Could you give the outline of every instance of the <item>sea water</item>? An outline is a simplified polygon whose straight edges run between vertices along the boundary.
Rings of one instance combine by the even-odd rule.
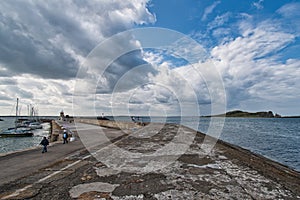
[[[221,131],[219,139],[246,149],[278,162],[298,171],[300,171],[300,118],[225,118],[225,121],[223,125],[224,118],[213,118],[214,123],[210,126],[212,118],[198,117],[142,117],[139,121],[148,122],[150,121],[155,122],[162,122],[182,124],[197,130],[203,133],[214,132],[214,129]],[[115,120],[128,120],[128,118],[120,117]]]
[[[195,129],[206,134],[210,128],[213,133],[214,126],[223,127],[219,139],[241,147],[247,149],[290,167],[300,172],[300,118],[226,118],[224,125],[221,118],[214,118],[214,122],[213,126],[209,126],[213,118],[194,117],[141,117],[137,120],[144,122],[158,122],[182,124]],[[38,145],[43,136],[48,136],[47,128],[50,125],[44,124],[44,129],[37,131],[33,137],[19,138],[0,138],[0,153],[20,150],[36,146]],[[0,121],[0,129],[9,124],[13,126],[13,118],[3,119],[6,121]],[[122,121],[131,121],[131,117],[108,117],[111,119]]]
[[[43,123],[43,129],[39,129],[33,130],[34,136],[32,137],[0,137],[0,154],[5,153],[22,150],[39,146],[39,144],[44,136],[48,137],[50,129],[50,124],[48,123]],[[0,118],[4,121],[0,121],[0,131],[7,129],[7,128],[14,127],[15,118],[13,117],[2,117]]]
[[[300,171],[300,118],[225,118],[225,122],[219,139],[244,148],[285,165],[298,171]],[[199,123],[198,131],[206,133],[209,127],[210,118],[200,118]],[[195,119],[191,118],[190,122],[185,124],[187,125],[195,123]],[[221,118],[214,118],[216,122],[220,121],[220,125],[222,122]]]
[[[226,118],[220,139],[244,148],[288,166],[300,172],[300,118]],[[207,130],[209,122],[209,118],[201,118],[200,121],[199,131],[204,132]]]

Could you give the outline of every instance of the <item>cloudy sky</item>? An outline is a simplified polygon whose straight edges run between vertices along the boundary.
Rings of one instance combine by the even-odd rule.
[[[100,115],[104,113],[108,115],[204,115],[237,109],[249,111],[271,110],[282,115],[300,115],[300,13],[300,2],[295,0],[272,1],[268,0],[241,1],[237,0],[216,1],[172,0],[168,1],[152,0],[121,0],[75,1],[0,0],[0,115],[13,115],[16,97],[20,98],[21,114],[26,115],[29,103],[37,108],[40,115],[56,115],[62,110],[71,115]]]

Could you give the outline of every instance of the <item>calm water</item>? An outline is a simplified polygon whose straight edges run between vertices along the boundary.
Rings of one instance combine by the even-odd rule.
[[[226,118],[220,139],[239,146],[279,162],[292,168],[300,172],[300,118]],[[211,119],[209,118],[188,117],[182,118],[178,117],[162,118],[156,117],[154,118],[142,118],[145,122],[149,121],[175,123],[181,123],[194,129],[198,125],[198,130],[204,133],[207,133]],[[218,127],[222,125],[222,120],[219,118],[214,118],[214,125]],[[121,120],[128,120],[128,118],[118,118]],[[214,129],[213,125],[212,129]]]
[[[300,118],[276,118],[272,119],[244,118],[226,118],[225,124],[222,132],[221,139],[228,142],[242,147],[281,163],[297,170],[300,171]],[[201,127],[201,124],[206,124],[204,122],[200,124],[200,130],[206,130]]]
[[[272,159],[299,171],[300,171],[300,118],[226,118],[225,123],[220,138],[225,141],[242,147],[251,151]],[[34,137],[26,138],[0,138],[0,153],[24,149],[38,145],[43,136],[48,134],[47,130],[42,130],[44,131],[37,132]],[[147,117],[143,117],[141,120],[148,123],[149,121],[156,122],[179,123],[197,129],[203,133],[207,133],[211,118],[186,117],[184,118],[176,117],[171,117],[167,118],[155,117],[151,118]],[[221,119],[215,118],[213,129],[217,126],[223,125]],[[114,120],[127,121],[131,121],[130,117],[118,117]],[[6,118],[5,121],[0,122],[0,129],[5,125],[6,127],[9,122]],[[11,125],[13,125],[13,119],[10,120]],[[49,125],[45,125],[45,129],[49,128]]]
[[[4,138],[0,137],[0,153],[3,153],[15,151],[22,150],[30,148],[37,146],[39,146],[40,141],[41,141],[43,136],[48,136],[50,128],[50,127],[49,123],[44,123],[43,125],[43,129],[38,129],[33,131],[34,135],[33,137],[24,137],[8,138]],[[4,121],[0,121],[0,130],[6,129],[10,127],[14,127],[14,124],[15,118],[11,117],[2,117],[1,119],[5,120]]]

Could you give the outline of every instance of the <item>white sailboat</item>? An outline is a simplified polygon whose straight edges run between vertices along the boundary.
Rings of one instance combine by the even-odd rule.
[[[16,116],[15,127],[11,128],[8,128],[8,129],[1,132],[0,135],[2,137],[29,137],[33,136],[33,131],[32,133],[31,128],[25,127],[18,127],[17,124],[18,113],[19,109],[18,107],[19,99],[17,98],[16,112]]]

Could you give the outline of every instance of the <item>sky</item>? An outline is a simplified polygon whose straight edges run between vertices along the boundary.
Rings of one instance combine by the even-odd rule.
[[[295,0],[274,1],[270,0],[220,0],[216,1],[208,0],[197,1],[193,0],[100,0],[96,1],[66,0],[61,1],[19,0],[0,0],[0,115],[14,115],[16,99],[20,99],[20,115],[27,115],[28,105],[34,106],[40,115],[58,115],[61,110],[70,115],[141,115],[161,115],[165,116],[180,115],[209,115],[237,109],[253,112],[271,110],[282,115],[300,115],[300,12],[300,2]]]

